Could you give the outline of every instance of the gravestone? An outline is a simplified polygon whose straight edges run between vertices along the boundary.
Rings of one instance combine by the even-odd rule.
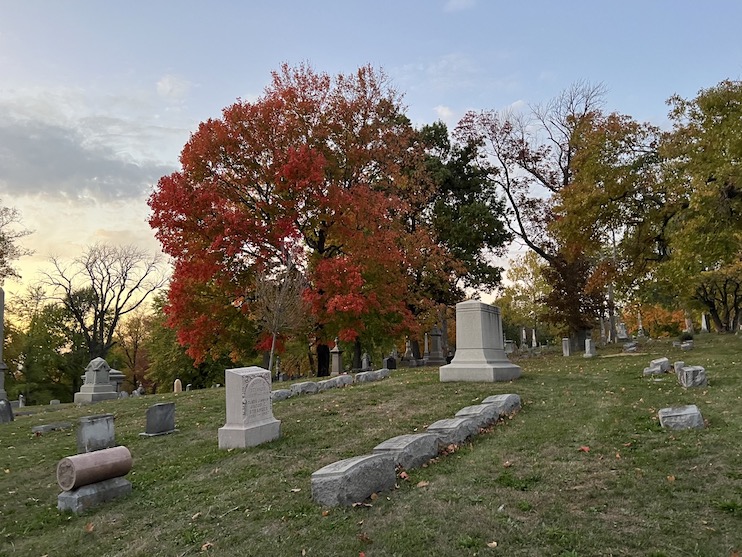
[[[704,428],[704,423],[702,415],[699,409],[696,405],[686,405],[686,406],[666,408],[660,409],[658,413],[660,423],[663,428],[675,430],[692,429],[697,429]]]
[[[436,421],[427,427],[427,432],[437,435],[440,444],[444,446],[451,444],[459,445],[472,436],[477,434],[479,430],[478,422],[480,418],[470,417],[456,417]]]
[[[405,351],[402,357],[401,362],[404,366],[412,367],[416,366],[416,359],[412,348],[412,344],[410,339],[406,336],[405,345]]]
[[[330,347],[326,344],[322,343],[317,345],[318,373],[317,372],[318,377],[324,377],[330,375]]]
[[[585,340],[585,351],[584,358],[590,358],[595,357],[597,354],[595,346],[593,340],[589,338]]]
[[[383,359],[382,364],[384,368],[389,369],[397,369],[396,360],[393,356],[389,356],[389,357]]]
[[[570,339],[568,338],[562,338],[562,343],[563,357],[567,357],[571,355],[571,348]]]
[[[372,369],[372,365],[370,357],[368,353],[364,352],[362,356],[361,370],[364,371],[371,371]]]
[[[330,368],[332,376],[336,376],[343,373],[343,366],[342,355],[343,351],[339,347],[339,339],[335,337],[335,344],[333,348],[330,352]]]
[[[701,332],[704,333],[708,333],[709,329],[707,317],[705,313],[702,313],[701,320]]]
[[[441,382],[458,381],[481,382],[508,381],[519,378],[522,373],[521,368],[509,361],[504,350],[502,327],[499,308],[474,300],[459,303],[456,307],[456,351],[452,363],[439,367],[439,377]]]
[[[386,454],[391,456],[396,464],[407,470],[419,467],[426,463],[436,456],[439,448],[437,435],[429,433],[418,433],[414,434],[407,434],[388,439],[375,447],[372,453],[379,454]]]
[[[268,370],[254,366],[245,368],[227,369],[225,373],[226,393],[226,424],[218,430],[219,449],[244,448],[254,446],[277,439],[280,435],[280,421],[274,418],[272,411],[271,392],[271,378]]]
[[[511,354],[515,352],[516,344],[515,346],[515,341],[511,340],[505,340],[505,345],[504,349],[506,354]]]
[[[6,390],[4,389],[5,373],[8,369],[8,368],[3,359],[4,335],[4,290],[0,286],[0,401],[3,400],[7,401],[8,399]],[[10,412],[10,421],[12,421],[12,409]],[[0,423],[3,423],[3,417],[0,415]]]
[[[77,447],[78,453],[86,453],[114,447],[116,445],[115,441],[114,414],[102,414],[100,415],[84,416],[79,419],[79,425],[77,431]]]
[[[182,382],[178,377],[174,382],[173,391],[175,393],[181,393],[183,389]]]
[[[0,399],[0,424],[4,423],[8,423],[14,421],[14,417],[12,407],[10,403],[7,399]]]
[[[427,365],[441,365],[446,364],[446,359],[442,349],[442,333],[436,324],[430,332],[430,348],[429,355],[427,359]]]
[[[344,459],[326,466],[312,473],[311,478],[312,499],[321,505],[330,507],[339,506],[350,506],[354,503],[362,502],[373,494],[378,492],[392,489],[396,483],[395,465],[393,458],[386,454],[377,453]]]
[[[121,386],[125,380],[125,374],[119,370],[111,369],[109,371],[109,380],[112,386],[117,392],[121,392]]]
[[[92,403],[104,400],[118,399],[118,394],[115,389],[111,384],[109,374],[111,368],[103,358],[98,357],[92,360],[85,369],[85,382],[81,387],[80,392],[74,394],[74,403]]]
[[[519,395],[510,393],[510,394],[491,395],[482,400],[482,404],[486,404],[495,405],[501,417],[506,416],[510,416],[520,411],[522,404],[521,398]]]
[[[622,322],[618,324],[617,329],[617,340],[620,341],[628,341],[629,337],[627,332],[625,323]]]
[[[705,368],[701,366],[682,366],[679,371],[676,372],[679,383],[686,388],[702,387],[707,386],[708,383]]]
[[[430,355],[429,340],[429,336],[427,332],[424,335],[424,343],[423,360],[427,363]]]
[[[25,397],[23,394],[19,394],[18,397],[18,407],[21,408],[25,407]]]
[[[169,402],[155,404],[149,407],[146,412],[146,431],[139,435],[143,437],[150,437],[170,434],[178,431],[175,427],[175,403]]]

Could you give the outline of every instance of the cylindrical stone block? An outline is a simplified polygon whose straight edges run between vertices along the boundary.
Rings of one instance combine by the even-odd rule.
[[[80,454],[64,458],[57,465],[57,480],[59,485],[65,492],[87,485],[117,477],[125,476],[132,468],[132,457],[130,451],[124,445],[92,452]]]

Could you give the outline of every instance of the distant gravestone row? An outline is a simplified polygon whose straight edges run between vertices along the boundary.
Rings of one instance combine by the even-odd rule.
[[[454,418],[441,420],[428,426],[426,433],[401,435],[387,440],[376,446],[371,454],[349,458],[328,465],[314,472],[311,477],[312,500],[325,507],[347,506],[364,501],[373,494],[392,489],[396,482],[396,467],[400,466],[407,470],[421,466],[437,456],[440,450],[452,444],[460,444],[479,432],[481,428],[491,425],[502,417],[517,412],[521,406],[520,396],[513,394],[489,396],[481,404],[461,409]]]

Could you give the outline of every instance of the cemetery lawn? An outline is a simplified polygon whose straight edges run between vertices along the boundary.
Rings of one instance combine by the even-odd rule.
[[[217,430],[225,421],[225,390],[217,389],[133,398],[80,407],[71,404],[37,410],[0,427],[0,556],[161,556],[513,556],[733,556],[742,553],[742,339],[708,334],[696,336],[694,351],[682,352],[668,340],[641,344],[641,354],[622,355],[617,348],[599,350],[600,358],[565,357],[555,353],[517,359],[525,374],[517,382],[489,384],[439,383],[437,368],[399,369],[389,379],[293,398],[273,404],[274,415],[281,420],[281,439],[252,449],[223,451],[217,448]],[[517,392],[523,399],[522,411],[433,463],[398,479],[398,488],[355,508],[322,508],[311,501],[310,473],[337,460],[370,452],[377,444],[395,435],[424,431],[426,426],[490,395]],[[132,494],[77,516],[57,512],[56,462],[77,452],[74,429],[33,436],[31,426],[67,421],[76,424],[80,416],[113,412],[117,442],[128,447],[134,457]],[[707,368],[709,387],[686,391],[670,373],[655,380],[641,376],[650,360],[662,356]],[[659,408],[696,403],[708,424],[705,430],[674,432],[661,429],[656,415]],[[143,439],[146,407],[162,401],[175,401],[177,434]]]

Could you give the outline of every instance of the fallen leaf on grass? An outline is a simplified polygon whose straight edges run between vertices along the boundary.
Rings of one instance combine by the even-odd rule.
[[[590,451],[590,447],[588,446],[581,446],[578,450],[581,452],[586,452],[586,453]]]
[[[210,542],[205,542],[201,547],[201,551],[207,551],[213,547],[213,544]]]
[[[330,515],[330,511],[329,510],[326,510],[322,511],[322,516],[325,517],[326,517]]]
[[[487,547],[492,548],[496,548],[498,544],[497,543],[496,541],[492,541],[492,542],[487,543]]]
[[[369,544],[373,543],[370,537],[365,533],[361,533],[356,537],[363,543]]]
[[[356,508],[359,507],[366,507],[370,508],[374,506],[373,505],[368,503],[362,502],[357,502],[352,504],[352,507]]]
[[[671,483],[675,481],[675,479],[676,479],[674,475],[671,475],[667,476],[667,481]]]
[[[297,493],[301,491],[301,488],[292,488],[290,491],[293,493]]]
[[[89,533],[93,532],[95,527],[93,523],[91,522],[90,522],[85,525],[84,530]]]
[[[416,483],[416,487],[421,488],[429,486],[429,482],[427,481],[420,481],[417,485]]]
[[[379,497],[377,493],[372,493],[370,497],[371,501],[376,501],[378,498]]]
[[[512,462],[508,460],[507,460],[503,463],[503,467],[506,468],[508,468],[512,466]]]
[[[365,552],[359,552],[359,557],[366,557]]]
[[[4,469],[4,473],[8,474],[10,473],[10,469]]]
[[[402,471],[399,475],[400,479],[407,480],[409,480],[409,476],[406,472]]]
[[[198,512],[193,515],[192,514],[191,520],[193,521],[197,519],[202,516],[202,513],[200,512]]]

